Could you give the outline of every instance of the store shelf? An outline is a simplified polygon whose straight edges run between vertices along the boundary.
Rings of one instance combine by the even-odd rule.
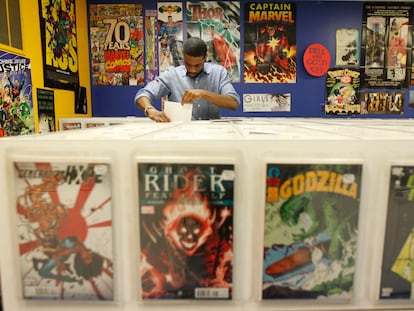
[[[310,118],[229,118],[218,121],[198,121],[187,123],[156,124],[145,119],[140,122],[38,135],[2,139],[0,146],[0,187],[4,189],[0,214],[2,251],[0,255],[3,298],[6,310],[152,310],[270,310],[413,310],[413,301],[408,299],[379,299],[380,281],[387,210],[390,168],[392,164],[414,165],[414,142],[412,120],[334,120]],[[42,162],[77,162],[81,161],[110,163],[112,175],[112,191],[114,256],[113,261],[115,301],[81,302],[23,300],[21,274],[19,266],[19,231],[17,226],[14,166],[15,161]],[[150,161],[168,163],[232,163],[235,167],[234,197],[233,296],[231,301],[178,301],[174,300],[160,301],[140,300],[140,276],[138,202],[138,186],[137,163]],[[352,297],[344,302],[330,299],[292,300],[273,299],[269,301],[261,299],[263,255],[264,212],[266,192],[266,167],[267,163],[359,163],[363,166],[360,205],[357,253]]]

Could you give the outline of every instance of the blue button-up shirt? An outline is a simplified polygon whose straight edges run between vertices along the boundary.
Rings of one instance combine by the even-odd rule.
[[[152,101],[167,96],[170,101],[181,102],[184,92],[188,89],[203,89],[223,95],[229,95],[236,99],[237,103],[240,104],[240,98],[237,92],[236,92],[224,67],[210,63],[204,63],[204,69],[196,78],[192,78],[187,75],[187,71],[184,65],[176,67],[169,68],[158,77],[139,90],[136,95],[134,101],[143,96],[147,97]],[[221,116],[220,107],[210,103],[203,99],[193,102],[192,120],[198,120],[219,119]]]

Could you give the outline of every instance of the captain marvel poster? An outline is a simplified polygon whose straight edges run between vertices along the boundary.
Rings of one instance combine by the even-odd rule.
[[[109,164],[104,163],[70,162],[37,162],[15,161],[14,166],[14,183],[16,203],[19,262],[21,273],[22,290],[24,299],[39,300],[69,300],[73,301],[98,300],[114,300],[113,261],[111,174]]]
[[[258,3],[258,2],[245,3],[244,16],[244,83],[296,83],[296,4],[288,2],[277,3],[269,2]]]

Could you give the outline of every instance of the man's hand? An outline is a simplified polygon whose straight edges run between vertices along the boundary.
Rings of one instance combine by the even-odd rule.
[[[221,108],[236,110],[238,105],[237,101],[232,97],[228,95],[224,95],[215,93],[207,90],[201,89],[189,89],[185,91],[184,95],[181,100],[182,104],[190,103],[190,104],[194,103],[197,99],[203,99]]]
[[[152,109],[148,110],[148,114],[147,117],[156,122],[171,122],[171,121],[167,114],[154,108],[155,109]]]
[[[190,89],[186,90],[182,98],[181,103],[184,104],[189,104],[193,103],[197,100],[203,98],[203,97],[205,90],[199,89]]]

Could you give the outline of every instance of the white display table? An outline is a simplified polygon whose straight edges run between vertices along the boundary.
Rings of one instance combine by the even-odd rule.
[[[217,121],[201,121],[186,123],[171,123],[157,124],[146,119],[121,125],[61,132],[50,134],[5,138],[0,140],[0,186],[3,191],[0,219],[1,225],[1,277],[5,310],[196,310],[375,310],[414,309],[414,303],[409,300],[378,300],[387,208],[390,168],[391,164],[414,165],[414,128],[412,120],[375,120],[268,118],[234,119],[230,118]],[[140,299],[139,264],[138,195],[137,164],[140,160],[188,163],[234,162],[236,175],[234,187],[233,299],[229,301],[144,301]],[[114,301],[96,302],[36,301],[23,299],[19,254],[20,229],[16,225],[20,221],[16,214],[16,191],[14,183],[14,163],[22,161],[57,162],[85,161],[110,163],[112,173],[113,245],[114,250],[113,261]],[[361,163],[363,168],[358,237],[353,296],[349,301],[307,300],[261,300],[263,256],[264,211],[266,192],[266,163],[287,163]]]

